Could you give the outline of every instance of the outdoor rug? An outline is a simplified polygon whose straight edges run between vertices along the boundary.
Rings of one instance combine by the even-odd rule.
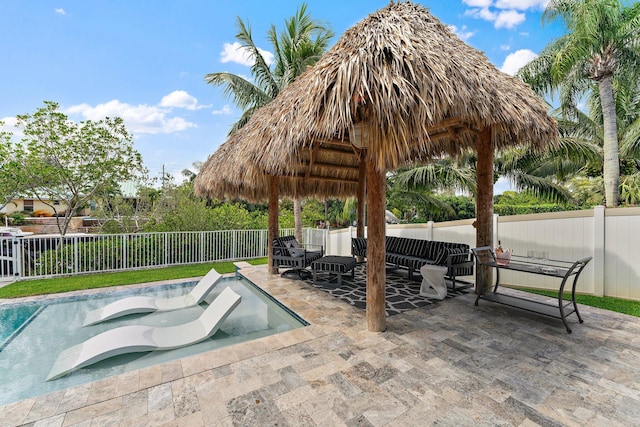
[[[386,277],[386,315],[390,316],[420,307],[440,302],[440,300],[432,299],[420,295],[421,278],[419,274],[414,274],[414,279],[409,281],[406,270],[387,270]],[[308,278],[305,282],[334,296],[364,311],[366,307],[366,264],[359,264],[355,269],[355,278],[352,279],[350,273],[342,276],[342,286],[338,287],[336,278],[331,282],[326,282],[331,276],[325,273],[318,273],[318,283],[314,285],[312,277]],[[449,288],[445,300],[470,292],[471,288],[461,289],[457,288],[455,292]],[[462,285],[457,282],[457,286]]]

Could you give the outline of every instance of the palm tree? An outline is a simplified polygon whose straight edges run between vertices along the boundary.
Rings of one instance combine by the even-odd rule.
[[[515,189],[531,194],[537,197],[551,202],[574,203],[575,199],[565,184],[569,179],[582,174],[587,169],[597,167],[599,168],[602,162],[599,147],[588,140],[580,138],[576,131],[571,135],[565,135],[566,127],[562,128],[564,122],[559,121],[560,137],[558,146],[544,151],[534,151],[527,147],[514,148],[500,152],[495,159],[495,170],[498,175],[509,180]]]
[[[181,174],[191,182],[193,182],[203,165],[203,161],[194,161],[192,164],[193,170],[186,168],[181,171]]]
[[[526,147],[511,148],[498,153],[495,159],[495,175],[509,180],[516,189],[553,202],[571,203],[575,200],[564,184],[566,180],[581,173],[588,167],[599,167],[601,160],[598,147],[590,142],[584,134],[584,126],[577,126],[570,122],[560,121],[561,137],[558,146],[547,150],[538,152]],[[435,191],[461,191],[476,195],[475,153],[468,152],[456,159],[446,158],[438,159],[427,165],[399,171],[392,174],[389,180],[394,190],[389,192],[395,197],[408,201],[418,202],[434,211],[451,213],[451,207],[433,195]]]
[[[597,86],[603,123],[603,143],[604,159],[603,170],[606,206],[614,207],[618,205],[619,169],[619,151],[616,119],[614,81],[619,75],[630,69],[636,69],[640,63],[640,56],[638,50],[640,19],[640,5],[636,4],[628,8],[621,5],[619,0],[551,0],[543,14],[543,23],[551,22],[559,18],[563,20],[569,32],[546,47],[540,56],[519,71],[518,75],[540,93],[552,94],[555,90],[559,90],[562,109],[577,105],[579,100]]]
[[[429,164],[400,170],[392,172],[388,178],[389,191],[387,191],[389,199],[413,205],[419,204],[432,212],[439,212],[454,215],[454,209],[448,204],[434,196],[437,191],[463,191],[475,194],[476,189],[475,158],[473,153],[469,152],[456,159],[448,157],[432,160]]]
[[[614,91],[616,95],[617,138],[620,143],[620,173],[619,200],[625,205],[637,205],[640,201],[640,164],[637,160],[640,156],[640,74],[626,73],[614,79]],[[577,109],[571,115],[578,118],[572,121],[564,120],[558,122],[562,138],[574,138],[585,143],[591,143],[600,148],[603,144],[602,111],[596,107],[600,104],[598,92],[594,92],[588,99],[588,114],[582,112]],[[580,174],[569,182],[572,191],[579,193],[586,205],[601,204],[604,197],[602,181],[593,179],[601,175],[601,163],[591,162],[584,169],[584,173]]]
[[[274,49],[275,65],[271,67],[260,52],[253,40],[250,28],[238,16],[237,23],[239,31],[236,37],[243,48],[250,52],[255,62],[251,68],[252,82],[238,75],[224,72],[207,74],[205,78],[207,83],[224,88],[224,94],[232,99],[235,105],[243,111],[241,118],[232,125],[229,134],[243,127],[257,110],[270,102],[290,83],[318,60],[327,49],[330,39],[335,35],[331,30],[311,18],[307,13],[307,4],[303,3],[292,17],[285,21],[285,29],[279,34],[273,24],[268,31],[268,38]],[[301,239],[301,205],[299,200],[294,199],[295,234],[297,239]]]

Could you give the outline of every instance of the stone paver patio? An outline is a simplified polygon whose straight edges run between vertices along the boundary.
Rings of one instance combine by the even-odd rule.
[[[129,373],[0,407],[0,425],[67,426],[125,425],[129,427],[149,425],[203,426],[408,426],[447,425],[456,426],[499,425],[528,426],[581,425],[624,426],[640,424],[640,319],[580,305],[585,324],[579,325],[574,315],[569,318],[574,334],[567,334],[560,321],[485,302],[474,308],[472,294],[389,317],[386,333],[367,333],[364,312],[302,282],[267,275],[265,266],[242,269],[246,276],[310,322],[311,326]]]

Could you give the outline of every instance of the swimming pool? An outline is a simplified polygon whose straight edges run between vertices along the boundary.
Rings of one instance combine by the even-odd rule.
[[[122,297],[133,295],[149,295],[169,297],[187,293],[196,283],[191,282],[115,292],[107,292],[90,296],[52,299],[36,303],[0,305],[0,322],[3,326],[0,337],[0,405],[90,382],[122,373],[178,359],[207,351],[305,326],[306,322],[242,276],[223,278],[206,299],[210,301],[228,286],[242,296],[242,302],[230,315],[219,330],[212,338],[191,346],[168,351],[158,351],[117,356],[78,370],[66,376],[53,381],[45,382],[48,373],[60,352],[106,330],[125,325],[138,324],[154,326],[166,326],[186,323],[200,316],[206,305],[168,312],[143,315],[132,315],[88,327],[81,327],[86,313]]]

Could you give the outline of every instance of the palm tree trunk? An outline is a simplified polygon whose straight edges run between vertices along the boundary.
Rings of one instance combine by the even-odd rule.
[[[619,191],[619,157],[615,103],[613,90],[611,76],[607,76],[598,81],[598,85],[603,116],[603,124],[604,132],[603,143],[604,159],[603,170],[605,197],[605,203],[606,207],[615,207],[618,205]]]
[[[298,242],[302,242],[302,230],[301,207],[301,200],[298,198],[294,198],[293,201],[294,225],[294,236]]]

